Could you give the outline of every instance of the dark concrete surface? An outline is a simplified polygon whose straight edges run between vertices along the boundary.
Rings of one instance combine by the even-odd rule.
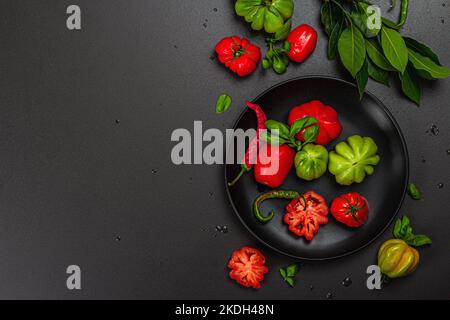
[[[405,136],[410,154],[411,179],[422,189],[423,201],[406,200],[401,213],[409,215],[416,230],[434,238],[432,247],[421,249],[422,264],[414,275],[392,283],[381,291],[369,291],[365,285],[365,267],[374,263],[378,246],[391,235],[389,231],[364,250],[342,259],[317,263],[301,262],[296,288],[288,288],[276,271],[293,261],[261,246],[242,226],[229,205],[224,188],[223,166],[174,166],[170,159],[170,134],[176,128],[192,128],[194,120],[202,120],[204,127],[230,128],[243,109],[236,102],[227,114],[215,115],[214,107],[217,96],[226,91],[237,102],[252,98],[278,82],[302,75],[331,75],[349,79],[338,63],[326,59],[327,39],[319,24],[319,0],[297,0],[293,24],[308,23],[319,30],[319,42],[314,55],[304,64],[289,67],[287,73],[281,76],[260,71],[240,82],[215,61],[209,59],[216,41],[233,34],[249,37],[263,47],[265,40],[234,15],[232,1],[214,0],[175,1],[134,0],[126,1],[87,0],[67,1],[4,0],[0,2],[0,298],[87,299],[99,298],[178,299],[324,299],[329,291],[335,299],[375,299],[450,298],[450,232],[449,196],[450,184],[450,136],[449,79],[424,84],[422,106],[418,107],[401,96],[394,80],[390,89],[371,81],[367,88],[386,104],[398,121]],[[411,1],[409,19],[402,32],[426,43],[434,49],[444,64],[450,65],[449,13],[450,1]],[[243,245],[258,246],[265,253],[271,270],[259,291],[244,289],[228,279],[226,266],[230,253]],[[82,31],[69,31],[66,27],[66,7],[76,3],[82,8]],[[69,291],[66,287],[66,266],[78,264],[82,271],[82,291]],[[441,130],[436,137],[425,132],[433,123]],[[215,225],[227,225],[229,233],[216,233]],[[354,284],[345,288],[340,282],[350,276]],[[379,1],[386,9],[389,1]]]

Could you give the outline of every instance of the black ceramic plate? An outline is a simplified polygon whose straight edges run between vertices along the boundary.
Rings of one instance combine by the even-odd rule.
[[[309,182],[301,181],[296,177],[295,170],[291,171],[282,188],[304,192],[308,190],[314,190],[325,197],[329,205],[334,197],[353,190],[360,193],[368,199],[370,206],[369,218],[365,225],[354,230],[338,222],[329,213],[329,223],[321,226],[313,240],[309,242],[292,234],[283,222],[284,209],[288,202],[284,200],[269,200],[263,203],[262,210],[266,213],[271,209],[277,213],[271,222],[264,224],[257,221],[252,212],[252,201],[261,193],[269,190],[256,183],[252,173],[246,175],[232,188],[227,187],[230,200],[235,211],[240,219],[252,234],[265,244],[273,249],[289,256],[301,259],[319,260],[337,258],[354,252],[366,246],[385,230],[390,224],[399,210],[405,195],[408,178],[408,156],[404,139],[398,125],[386,107],[375,97],[368,92],[360,102],[355,85],[338,79],[326,77],[308,77],[294,79],[274,86],[259,96],[254,102],[261,105],[268,118],[286,122],[289,110],[293,107],[312,100],[320,100],[336,109],[343,127],[343,132],[339,138],[327,146],[327,150],[333,150],[335,145],[349,136],[355,134],[372,137],[378,145],[381,161],[372,176],[368,176],[363,183],[346,187],[338,185],[329,171],[318,180]],[[253,111],[244,111],[234,128],[256,128],[256,120]],[[227,182],[236,176],[240,168],[239,165],[226,165],[225,176]]]

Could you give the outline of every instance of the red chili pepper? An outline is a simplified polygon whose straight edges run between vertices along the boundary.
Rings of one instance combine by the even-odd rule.
[[[262,130],[266,129],[265,122],[267,121],[267,117],[262,109],[259,105],[246,101],[247,107],[254,111],[256,115],[257,119],[257,132],[256,136],[251,141],[246,151],[240,171],[236,178],[227,185],[232,186],[242,177],[243,174],[252,170],[254,164],[256,163],[259,145],[260,137]]]
[[[277,188],[282,185],[293,165],[296,152],[294,149],[285,144],[279,145],[264,144],[259,151],[257,161],[255,165],[254,172],[255,180],[259,183],[273,188]],[[275,159],[278,163],[278,168],[275,172],[273,166],[275,164]]]
[[[337,112],[330,106],[326,106],[321,101],[312,101],[293,108],[290,112],[288,118],[288,124],[291,125],[297,120],[308,116],[313,117],[319,121],[319,132],[315,142],[316,144],[325,145],[334,140],[339,136],[342,130],[342,127],[339,121]],[[295,137],[299,140],[304,141],[303,136],[303,130]]]
[[[250,41],[245,38],[241,38],[237,36],[232,36],[223,39],[216,45],[215,50],[221,63],[241,77],[247,76],[255,71],[257,65],[261,58],[260,48],[250,43]]]
[[[290,60],[297,62],[302,62],[307,59],[316,48],[317,40],[317,32],[310,26],[306,24],[303,24],[292,30],[287,39],[290,44],[290,49],[288,53]]]
[[[367,199],[366,199],[359,194],[355,192],[349,192],[351,193],[344,194],[334,199],[331,206],[331,211],[332,215],[336,218],[336,220],[345,224],[350,227],[359,227],[363,225],[366,221],[368,217],[369,211],[369,207]]]

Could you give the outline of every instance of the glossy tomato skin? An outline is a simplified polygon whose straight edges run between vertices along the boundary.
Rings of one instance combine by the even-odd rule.
[[[257,160],[254,169],[255,180],[259,183],[272,188],[277,188],[281,186],[292,168],[294,163],[295,154],[296,154],[295,150],[285,144],[275,147],[269,144],[264,144],[259,151]],[[274,166],[277,160],[278,162],[278,170],[275,170]]]
[[[219,61],[235,73],[242,77],[244,77],[252,73],[256,70],[256,67],[261,58],[260,48],[250,43],[249,39],[232,36],[223,39],[217,43],[215,50],[218,56]]]
[[[308,58],[316,48],[317,40],[317,33],[314,28],[306,24],[303,24],[292,30],[287,39],[291,46],[287,56],[293,61],[296,62],[302,62]]]
[[[310,102],[309,102],[293,108],[288,115],[288,124],[291,125],[297,120],[309,116],[316,118],[319,122],[319,133],[315,142],[316,144],[325,145],[334,140],[342,133],[342,126],[338,118],[338,115],[335,109],[322,103],[321,101],[315,100]],[[303,132],[301,132],[295,137],[299,140],[303,141]]]
[[[296,235],[311,241],[317,233],[320,225],[327,224],[328,222],[328,215],[329,209],[324,198],[320,195],[313,191],[308,191],[302,195],[302,197],[295,199],[286,206],[286,212],[283,221],[288,225],[288,229]]]
[[[239,250],[233,252],[232,256],[228,264],[228,266],[231,270],[229,274],[231,278],[241,285],[245,287],[251,287],[256,289],[260,288],[260,283],[264,278],[264,274],[268,272],[268,268],[265,264],[265,258],[263,254],[258,250],[254,248],[248,247],[244,247]]]
[[[342,195],[334,199],[331,206],[331,212],[337,221],[341,222],[350,227],[356,228],[364,225],[367,220],[369,212],[369,205],[367,199],[362,196],[356,192],[351,192]]]

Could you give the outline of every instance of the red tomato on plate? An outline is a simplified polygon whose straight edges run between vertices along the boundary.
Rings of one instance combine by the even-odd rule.
[[[368,217],[369,211],[369,205],[367,199],[355,192],[349,192],[351,193],[344,194],[334,199],[331,206],[331,212],[335,219],[340,222],[345,224],[350,227],[359,227],[363,225],[366,221]]]
[[[288,123],[290,126],[297,120],[309,116],[313,117],[319,121],[319,132],[315,144],[325,145],[334,140],[339,136],[342,130],[342,126],[339,121],[337,112],[331,106],[327,106],[320,101],[316,100],[309,102],[293,108],[290,112],[288,118]],[[303,136],[303,132],[301,132],[296,136],[298,140],[304,141]]]
[[[308,191],[299,198],[295,199],[287,205],[284,221],[288,226],[289,230],[298,236],[303,236],[308,240],[312,240],[319,229],[319,225],[328,224],[328,212],[329,210],[325,200],[322,196],[313,191]]]

